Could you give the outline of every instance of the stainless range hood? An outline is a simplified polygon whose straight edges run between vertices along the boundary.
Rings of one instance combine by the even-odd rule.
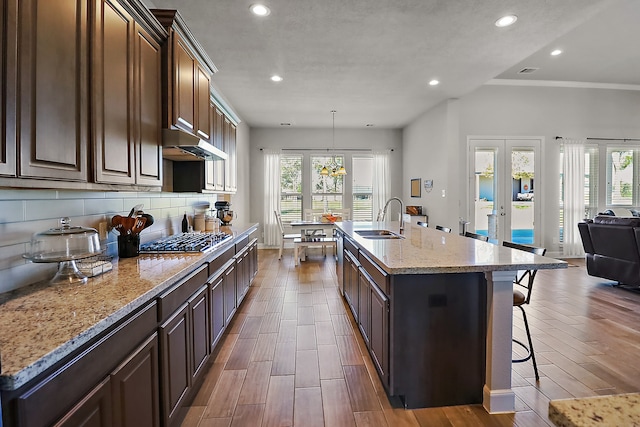
[[[181,130],[175,129],[163,129],[162,133],[163,141],[163,158],[175,161],[193,161],[216,160],[224,160],[228,159],[228,155],[208,142]]]

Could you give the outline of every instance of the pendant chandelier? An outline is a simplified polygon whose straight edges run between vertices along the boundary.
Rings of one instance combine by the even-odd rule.
[[[341,175],[343,176],[347,174],[346,170],[344,165],[337,165],[335,158],[335,154],[333,154],[332,157],[331,162],[323,167],[320,174],[324,176],[328,176],[329,175],[335,177]],[[332,110],[332,151],[335,153],[335,116],[336,110]]]

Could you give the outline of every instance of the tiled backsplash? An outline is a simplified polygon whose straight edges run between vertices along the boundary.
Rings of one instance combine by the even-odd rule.
[[[180,232],[182,217],[186,211],[192,225],[193,206],[206,201],[213,207],[218,196],[214,194],[143,192],[102,192],[59,190],[26,190],[0,189],[0,293],[21,287],[37,281],[52,277],[57,269],[57,264],[38,264],[29,262],[23,258],[23,254],[27,253],[32,234],[59,226],[60,217],[69,217],[72,225],[79,225],[99,229],[100,222],[109,222],[114,214],[127,215],[133,206],[142,203],[144,212],[154,216],[154,224],[141,233],[141,241],[144,242]],[[100,243],[109,255],[115,255],[117,251],[117,231],[108,232],[108,239]]]

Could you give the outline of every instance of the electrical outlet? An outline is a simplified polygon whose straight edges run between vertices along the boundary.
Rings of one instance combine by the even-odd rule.
[[[98,227],[99,239],[102,240],[106,240],[108,237],[108,223],[106,222],[100,222]]]
[[[443,198],[446,197],[446,190],[444,189],[442,189],[442,196]]]

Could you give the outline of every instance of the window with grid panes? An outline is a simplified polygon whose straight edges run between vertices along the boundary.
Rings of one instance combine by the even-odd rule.
[[[314,155],[310,157],[311,171],[311,193],[312,201],[311,205],[312,209],[323,209],[324,212],[331,212],[334,210],[343,208],[344,175],[321,175],[322,168],[327,165],[344,164],[344,156]]]
[[[281,189],[280,210],[283,222],[288,222],[302,219],[302,205],[303,201],[302,186],[302,164],[303,156],[298,154],[284,154],[280,156],[280,173]]]
[[[352,193],[353,191],[352,218],[355,221],[373,221],[373,159],[371,156],[363,157],[358,157],[354,156],[352,160]]]

